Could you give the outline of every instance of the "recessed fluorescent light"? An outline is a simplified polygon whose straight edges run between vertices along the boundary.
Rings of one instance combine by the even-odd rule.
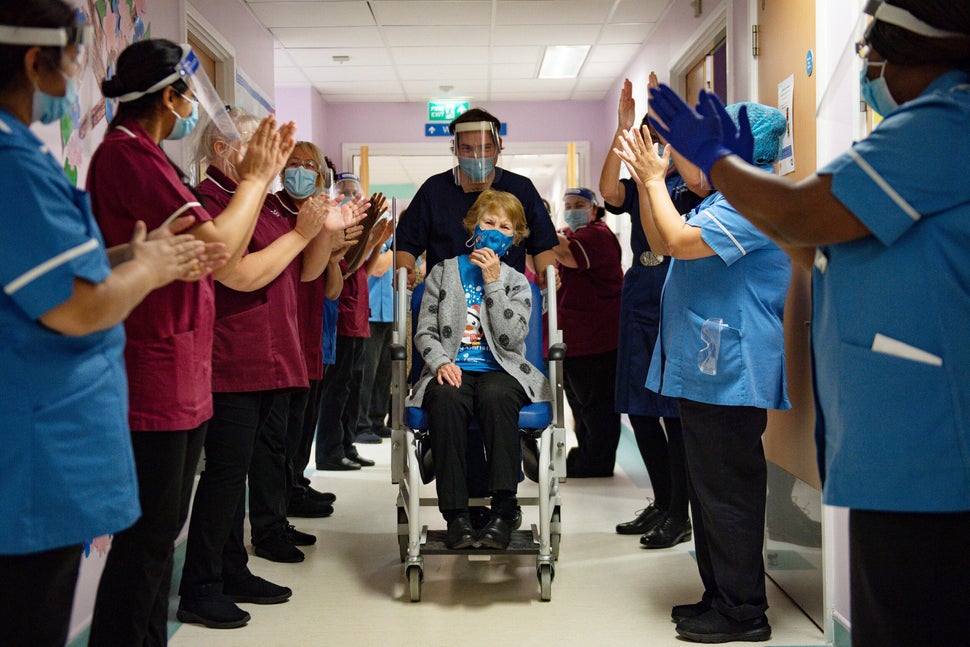
[[[538,78],[545,79],[575,78],[578,74],[590,49],[588,45],[581,46],[546,46]]]

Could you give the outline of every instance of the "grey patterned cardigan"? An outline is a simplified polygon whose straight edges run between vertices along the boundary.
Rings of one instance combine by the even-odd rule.
[[[525,341],[532,304],[531,289],[524,275],[502,263],[499,280],[485,284],[481,316],[482,328],[490,344],[490,348],[498,364],[519,382],[532,402],[551,401],[551,391],[548,381],[540,371],[525,359]],[[467,315],[467,304],[456,257],[441,262],[431,269],[425,282],[425,291],[420,308],[417,330],[414,337],[414,346],[424,359],[425,364],[422,373],[407,402],[408,406],[421,407],[427,385],[442,365],[454,361],[458,353]]]

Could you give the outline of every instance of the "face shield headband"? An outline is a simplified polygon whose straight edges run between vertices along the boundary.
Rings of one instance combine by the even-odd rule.
[[[569,196],[577,196],[586,199],[590,204],[590,205],[595,207],[597,203],[595,196],[592,191],[586,188],[580,187],[578,188],[571,188],[566,190],[563,197],[564,201]]]
[[[225,104],[219,96],[201,65],[197,57],[188,44],[181,44],[182,57],[171,73],[144,90],[130,92],[116,98],[121,103],[133,101],[159,91],[181,79],[187,84],[200,104],[223,136],[232,141],[241,139],[240,134],[226,108]]]
[[[51,47],[58,47],[62,49],[72,46],[76,46],[78,51],[75,61],[82,70],[84,66],[86,53],[93,40],[93,26],[86,24],[78,24],[68,27],[53,28],[0,25],[0,43],[11,45]]]
[[[461,185],[461,177],[463,173],[472,183],[478,184],[483,183],[494,173],[493,181],[497,181],[500,176],[500,171],[497,167],[497,162],[500,151],[500,143],[498,129],[492,122],[486,121],[455,123],[454,130],[455,139],[453,143],[455,185]],[[476,132],[480,135],[477,142],[470,141]]]
[[[891,24],[922,36],[933,38],[965,37],[966,34],[939,29],[924,22],[905,9],[889,4],[883,0],[869,0],[862,13],[872,17],[873,21],[880,21]]]
[[[346,203],[362,193],[362,185],[357,175],[350,173],[338,173],[330,191],[331,199],[336,199],[342,195],[341,204]]]

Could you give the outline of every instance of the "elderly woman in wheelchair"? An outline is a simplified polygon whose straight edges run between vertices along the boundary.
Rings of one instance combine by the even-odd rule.
[[[499,261],[511,245],[520,243],[528,234],[523,208],[514,195],[487,189],[475,202],[463,223],[470,236],[471,253],[441,262],[429,271],[413,344],[426,364],[407,404],[426,409],[435,465],[438,506],[447,523],[446,545],[450,549],[481,547],[503,550],[508,547],[517,510],[517,487],[520,476],[521,454],[518,430],[518,412],[527,403],[549,401],[552,393],[544,375],[524,358],[533,295],[525,276]],[[488,487],[491,498],[491,516],[480,532],[473,527],[468,508],[467,460],[468,428],[472,420],[477,421],[483,435],[488,463]]]

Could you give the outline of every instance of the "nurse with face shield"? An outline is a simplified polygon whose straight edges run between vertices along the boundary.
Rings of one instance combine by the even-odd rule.
[[[70,6],[59,0],[30,0],[0,5],[0,201],[0,339],[0,426],[4,431],[0,458],[0,645],[64,645],[84,543],[104,534],[123,533],[139,518],[138,486],[129,430],[122,321],[154,290],[170,284],[190,289],[209,272],[205,245],[188,235],[174,236],[143,211],[131,220],[127,233],[109,249],[92,215],[89,195],[71,185],[60,164],[29,128],[34,123],[53,124],[69,114],[77,99],[77,82],[84,69],[84,49],[91,45],[91,30]]]
[[[963,611],[970,607],[970,344],[965,333],[970,312],[970,126],[970,5],[964,2],[920,0],[869,1],[863,18],[870,23],[856,49],[861,96],[884,118],[871,134],[811,177],[795,184],[750,167],[750,131],[743,119],[739,129],[726,120],[716,99],[707,93],[693,110],[664,86],[651,94],[659,132],[683,155],[701,167],[746,218],[782,245],[814,253],[812,333],[817,435],[825,503],[849,508],[852,645],[955,645],[967,641]]]

